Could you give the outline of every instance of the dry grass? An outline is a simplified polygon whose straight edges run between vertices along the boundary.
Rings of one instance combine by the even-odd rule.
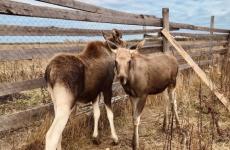
[[[188,140],[186,146],[189,149],[203,149],[228,150],[230,146],[230,115],[218,101],[215,101],[215,107],[212,107],[218,110],[219,123],[221,132],[221,135],[218,134],[216,128],[213,124],[213,119],[211,113],[209,112],[215,98],[205,85],[203,85],[199,78],[191,71],[186,71],[181,73],[178,81],[177,94],[179,113],[182,126],[188,133]],[[64,132],[63,139],[63,146],[66,150],[95,149],[104,149],[108,147],[115,150],[122,150],[131,149],[132,124],[131,120],[131,108],[129,102],[116,103],[113,107],[114,111],[116,115],[115,120],[115,125],[118,131],[118,134],[121,140],[119,146],[111,146],[110,134],[109,126],[104,109],[102,109],[102,115],[100,121],[100,132],[103,143],[98,146],[92,144],[91,139],[93,124],[92,114],[77,116],[73,113]],[[174,127],[171,140],[169,139],[171,131],[169,127],[168,135],[161,131],[162,121],[163,117],[162,110],[163,112],[164,101],[162,95],[155,96],[150,96],[148,99],[147,105],[143,114],[140,130],[140,137],[141,147],[144,149],[160,149],[165,148],[171,144],[172,149],[180,149],[184,146],[181,143],[182,137]],[[21,149],[39,149],[39,150],[44,148],[44,136],[51,123],[53,116],[47,115],[38,127],[26,129],[26,138],[24,138],[23,142],[19,143]],[[221,77],[217,75],[212,77],[214,77],[216,83],[220,83]],[[225,77],[225,82],[229,82],[229,78]],[[205,102],[212,104],[208,107]],[[229,96],[229,91],[224,93]]]

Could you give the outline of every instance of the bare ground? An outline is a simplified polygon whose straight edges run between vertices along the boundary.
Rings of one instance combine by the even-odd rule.
[[[118,145],[114,146],[110,137],[110,131],[108,127],[108,123],[100,124],[100,131],[101,145],[94,145],[91,140],[90,135],[92,132],[92,124],[89,124],[91,118],[88,116],[86,120],[78,119],[76,120],[72,119],[68,124],[67,128],[64,133],[63,142],[63,149],[66,150],[131,150],[132,148],[132,137],[133,129],[131,113],[130,112],[126,112],[125,116],[120,116],[115,118],[115,124],[120,141]],[[162,109],[156,109],[152,106],[147,106],[144,110],[141,119],[140,132],[140,149],[143,150],[167,149],[170,145],[170,128],[168,134],[162,131],[162,124],[163,114],[161,113]],[[37,150],[44,149],[44,130],[50,122],[45,119],[40,127],[34,128],[30,128],[18,130],[17,132],[7,133],[8,137],[2,138],[1,143],[0,149],[5,150],[12,149],[16,149]],[[215,136],[213,141],[211,145],[207,145],[205,141],[209,136],[209,132],[205,133],[205,131],[203,131],[202,149],[211,149],[220,150],[229,150],[230,146],[230,131],[229,127],[224,126],[223,136]],[[197,137],[198,128],[195,119],[197,118],[191,118],[191,122],[182,124],[183,128],[188,131],[188,139],[186,147],[190,149],[199,149],[199,140]],[[182,143],[181,145],[182,135],[177,132],[174,126],[172,139],[171,144],[172,149],[182,149],[184,145]],[[89,123],[82,125],[83,129],[77,128],[77,123],[72,121],[78,121],[81,120]],[[205,126],[209,125],[209,121],[204,121]],[[85,133],[73,133],[77,131],[81,132],[81,130]],[[104,119],[105,114],[101,115]],[[89,127],[89,131],[83,131],[88,129]],[[86,129],[83,128],[86,126]],[[103,118],[103,122],[105,122]],[[35,138],[32,136],[36,136]]]

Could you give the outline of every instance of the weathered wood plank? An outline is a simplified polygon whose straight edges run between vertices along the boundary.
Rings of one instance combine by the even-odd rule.
[[[217,97],[227,109],[230,113],[230,103],[228,99],[222,94],[219,92],[216,86],[208,77],[205,73],[192,59],[185,51],[173,38],[168,31],[167,31],[163,29],[162,32],[164,35],[168,40],[175,48],[177,51],[187,62],[198,75],[202,80],[210,89]]]
[[[49,48],[33,48],[23,49],[5,50],[0,50],[0,61],[4,61],[21,60],[27,60],[34,59],[45,58],[43,59],[49,58],[53,56],[57,53],[63,52],[68,53],[79,53],[82,49],[83,51],[84,46],[77,46],[73,45],[73,46],[53,47]]]
[[[210,35],[213,35],[214,21],[214,16],[211,16],[210,25]],[[210,47],[209,48],[210,54],[212,52],[213,44],[213,40],[211,39],[209,39]],[[213,59],[212,58],[211,54],[210,56],[209,54],[209,60]],[[216,66],[219,68],[219,65]]]
[[[199,66],[203,66],[211,64],[213,62],[210,60],[205,60],[201,61],[197,62],[197,63]],[[179,68],[180,71],[187,70],[185,69],[189,69],[192,67],[190,65],[186,63],[187,64],[181,64]]]
[[[193,52],[188,52],[188,53],[191,57],[195,59],[198,58],[198,60],[202,58],[202,59],[206,59],[203,57],[207,57],[206,58],[214,54],[221,54],[221,55],[226,53],[227,51],[227,49],[225,48],[213,48],[212,52],[209,51],[209,49],[206,49]],[[180,64],[183,62],[185,62],[184,58],[175,51],[177,50],[174,50],[174,52],[175,56]],[[216,60],[214,59],[211,60],[214,62],[216,62]],[[204,61],[206,60],[201,60]]]
[[[36,79],[23,81],[12,83],[1,83],[0,86],[0,96],[8,95],[16,93],[23,91],[30,90],[43,87],[45,86],[45,82],[43,78],[40,78]]]
[[[13,114],[0,116],[0,132],[6,131],[9,130],[17,129],[21,127],[25,127],[30,125],[34,123],[33,120],[36,120],[40,118],[49,111],[49,112],[53,111],[53,106],[50,102],[50,104],[43,105],[41,106],[37,106],[27,110],[14,113]]]
[[[228,43],[226,47],[227,48],[226,53],[224,57],[223,66],[222,67],[223,69],[228,67],[228,65],[230,61],[230,34],[229,32],[228,39]]]
[[[3,14],[13,15],[26,16],[36,17],[49,18],[59,19],[72,20],[84,21],[93,22],[109,23],[120,24],[136,25],[153,26],[162,27],[162,19],[160,18],[150,18],[152,19],[146,18],[137,18],[133,19],[128,17],[121,17],[111,16],[93,13],[89,12],[85,12],[72,10],[60,9],[52,8],[48,7],[36,6],[30,4],[14,2],[15,1],[10,1],[0,0],[0,13]],[[206,31],[210,31],[210,28],[208,27],[194,26],[196,25],[178,23],[170,22],[170,28],[185,29],[195,30]],[[218,29],[214,28],[213,31],[214,32],[229,33],[230,30],[224,29]]]
[[[28,126],[32,124],[33,122],[33,120],[38,119],[48,112],[53,112],[53,107],[52,103],[50,103],[45,105],[34,107],[34,108],[19,112],[8,115],[6,115],[0,116],[0,132],[11,130],[14,130],[19,128]],[[87,104],[80,107],[80,111],[78,111],[76,115],[85,114],[92,110],[85,107],[89,107],[91,106]],[[181,64],[180,66],[180,70],[185,70],[191,68],[191,66],[187,64]],[[209,60],[207,61],[200,61],[199,64],[200,66],[207,65],[212,62]],[[113,97],[113,102],[117,102],[121,99],[126,98],[126,96],[121,96],[119,97]],[[119,86],[115,82],[114,85]],[[43,86],[45,85],[43,84],[39,84]],[[38,80],[42,80],[44,79],[40,79]],[[1,85],[0,88],[1,90]]]
[[[105,33],[109,33],[112,31],[110,30],[101,30],[87,29],[69,28],[63,28],[51,26],[52,27],[43,27],[25,26],[7,25],[0,25],[0,36],[23,36],[21,35],[26,36],[57,36],[55,35],[64,36],[101,36],[103,31]],[[118,30],[123,33],[121,34],[128,35],[142,34],[149,33],[154,33],[159,32],[162,30],[160,29],[147,29],[145,30]]]
[[[18,93],[24,91],[40,88],[44,87],[46,86],[45,79],[42,77],[40,78],[30,80],[20,81],[12,83],[0,83],[0,97],[2,96]],[[116,81],[115,83],[114,81],[113,86],[113,88],[116,88],[118,86]]]
[[[57,53],[63,52],[72,53],[77,53],[84,49],[84,45],[78,44],[80,45],[74,44],[63,44],[63,47],[62,45],[53,47],[53,46],[42,47],[34,48],[14,48],[10,50],[8,49],[4,50],[0,50],[0,61],[4,61],[21,60],[25,60],[36,59],[45,58],[43,59],[49,58],[56,54]],[[181,41],[179,42],[182,46],[184,49],[188,50],[196,48],[203,48],[213,46],[224,46],[228,44],[228,41],[224,41],[226,40],[222,41],[213,41],[211,46],[209,42],[210,41]],[[161,52],[162,48],[162,42],[160,39],[159,41],[149,42],[149,44],[145,45],[142,50],[143,51],[149,49],[149,50],[154,49],[159,49]],[[173,49],[172,46],[171,49]]]
[[[214,16],[211,16],[210,25],[210,34],[213,35],[214,22]]]
[[[227,45],[227,41],[225,40],[221,41],[212,41],[212,43],[211,43],[208,41],[178,41],[178,42],[183,48],[187,50],[197,48],[213,47],[214,46],[225,46]]]
[[[175,28],[184,29],[194,30],[205,31],[210,32],[211,28],[208,27],[198,26],[193,25],[189,24],[177,23],[171,22],[170,25],[171,28]],[[230,31],[229,29],[221,29],[213,28],[212,31],[215,32],[225,33],[229,33]]]
[[[63,45],[65,46],[54,47],[36,48],[20,48],[18,49],[16,48],[12,50],[0,50],[0,61],[7,61],[22,60],[41,59],[46,59],[51,57],[58,53],[62,53],[60,52],[67,53],[78,53],[83,50],[85,46],[81,45],[78,46],[74,45],[69,46]],[[158,44],[156,44],[143,47],[143,51],[145,49],[153,48],[151,49],[160,49],[162,48],[162,44],[160,43]]]
[[[159,19],[155,19],[135,18],[135,19],[127,17],[121,17],[111,16],[93,13],[89,12],[85,12],[72,10],[60,9],[48,7],[40,6],[35,6],[30,4],[22,3],[11,1],[0,0],[0,13],[3,14],[13,15],[26,16],[36,17],[49,18],[60,19],[71,20],[84,21],[93,22],[110,23],[119,24],[140,25],[147,25],[152,26],[152,25],[160,27],[161,25],[161,20]]]
[[[230,52],[230,34],[229,32],[228,38],[228,42],[227,51],[227,55],[226,53],[227,60],[229,60]]]
[[[39,78],[37,79],[29,80],[16,82],[14,83],[1,83],[0,86],[0,96],[10,95],[11,94],[18,93],[22,91],[25,91],[34,89],[38,88],[45,87],[45,82],[44,78]],[[178,58],[179,60],[179,57]]]
[[[51,112],[53,111],[53,105],[50,103],[45,105],[34,107],[34,108],[19,112],[13,114],[0,116],[0,132],[6,131],[9,130],[14,130],[23,127],[27,127],[25,126],[31,125],[33,120],[38,119],[48,112],[48,111]],[[78,111],[76,115],[87,113],[92,110],[90,109],[86,109],[86,107],[90,107],[91,106],[87,104],[82,106],[81,105],[80,111]],[[181,66],[180,64],[180,70],[183,70],[188,69],[192,66],[190,66],[186,64],[182,64]],[[113,102],[116,102],[120,100],[121,99],[126,98],[126,96],[123,96],[119,97],[113,97]],[[206,65],[211,62],[207,61],[202,61],[198,63],[200,64],[198,65]]]
[[[30,109],[18,112],[8,115],[4,115],[0,116],[0,132],[8,131],[11,130],[15,130],[23,127],[27,127],[34,124],[34,121],[45,117],[43,116],[49,112],[53,113],[53,104],[51,103],[49,103],[44,105],[34,107]],[[91,112],[92,111],[91,104],[82,104],[82,106],[80,106],[75,114],[72,115],[77,116],[84,114],[87,114]],[[116,96],[112,98],[112,102],[115,103],[119,102],[124,99],[124,101],[127,97],[127,95],[124,95],[120,96]],[[103,103],[100,103],[100,106],[103,106]]]
[[[123,16],[134,18],[144,18],[149,19],[153,18],[155,19],[156,17],[151,15],[135,14],[124,12],[114,10],[101,7],[97,6],[82,2],[73,0],[38,0],[36,1],[40,1],[57,5],[74,9],[85,11],[93,13],[101,14],[111,16],[125,17]]]
[[[169,9],[168,8],[164,8],[162,9],[163,23],[163,27],[164,29],[169,31]],[[163,39],[163,52],[165,52],[169,51],[169,44],[166,38],[164,36],[162,37]]]
[[[211,39],[215,40],[213,39],[218,39],[227,40],[228,36],[227,34],[212,34],[214,35],[206,34],[202,34],[188,33],[179,33],[171,32],[170,34],[174,36],[175,36],[189,37],[190,38],[199,40],[200,39],[207,39],[207,40]]]
[[[214,47],[218,46],[222,46],[222,47],[227,45],[228,43],[228,41],[224,40],[222,41],[213,41],[210,45],[210,42],[208,41],[179,41],[178,43],[182,45],[183,48],[187,51],[189,51],[195,49],[202,48],[200,49],[205,48]],[[150,42],[143,47],[140,51],[143,53],[151,53],[153,51],[158,52],[156,51],[161,52],[163,47],[162,46],[162,41],[161,40],[157,41]],[[169,46],[170,48],[170,50],[174,50],[173,46]]]

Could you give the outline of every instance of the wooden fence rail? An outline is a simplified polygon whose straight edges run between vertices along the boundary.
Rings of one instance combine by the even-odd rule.
[[[152,15],[142,15],[144,14],[139,15],[125,12],[118,11],[101,7],[100,7],[93,5],[85,3],[79,1],[71,0],[36,0],[39,1],[44,2],[61,6],[65,7],[79,10],[89,12],[98,14],[102,14],[110,16],[128,17],[131,18],[141,18],[151,19],[151,18],[155,19],[156,17]]]
[[[157,19],[161,22],[162,19],[154,16],[148,15],[139,15],[128,13],[116,11],[110,9],[106,9],[101,7],[95,6],[88,4],[71,0],[37,0],[45,2],[62,6],[80,10],[86,11],[94,13],[97,13],[105,15],[116,16],[123,17],[123,16],[135,18],[144,18],[149,20],[153,19],[154,21]],[[167,24],[172,28],[186,29],[195,30],[206,31],[210,32],[212,29],[212,32],[216,32],[229,33],[230,31],[230,30],[221,29],[217,29],[206,27],[192,25],[188,24],[176,23],[171,22],[173,23]],[[158,26],[158,23],[153,26]]]
[[[18,128],[26,127],[32,125],[34,120],[39,119],[43,116],[48,112],[53,112],[53,107],[52,103],[48,103],[48,104],[38,106],[22,111],[7,115],[4,115],[0,116],[0,133],[6,131],[19,129]],[[19,84],[21,88],[20,90],[24,90],[22,89],[24,86],[25,90],[30,90],[34,88],[38,88],[38,86],[44,87],[45,85],[44,78],[39,78],[41,79],[36,79],[28,81],[23,81],[19,83],[14,83],[4,86],[9,87],[7,91],[10,91],[10,87],[14,89],[14,87],[18,87]],[[90,106],[92,106],[87,104],[79,107],[81,108],[78,110],[76,115],[86,114],[87,113],[91,111]],[[120,100],[124,100],[128,97],[125,95],[123,96],[117,96],[112,98],[113,103],[115,103],[119,101]],[[181,65],[180,66],[180,70],[185,70],[190,68],[191,66],[187,64],[183,64]],[[205,61],[200,61],[199,64],[201,66],[207,65],[211,63],[211,62],[212,61],[209,60]],[[114,89],[118,87],[119,87],[119,83],[115,82],[113,88]],[[3,94],[1,91],[0,96],[2,96],[1,94]],[[0,85],[0,89],[4,89],[1,87]],[[27,85],[31,84],[29,87]],[[10,94],[10,92],[7,93]]]
[[[13,114],[5,115],[0,116],[0,133],[5,132],[3,131],[15,130],[23,127],[27,127],[34,124],[35,123],[34,121],[42,118],[47,112],[52,113],[53,113],[53,105],[52,103],[48,103],[48,104],[37,106],[30,109],[25,110],[14,113]],[[90,113],[92,109],[91,106],[91,104],[84,104],[81,106],[79,106],[77,111],[74,115],[74,116],[78,116],[84,114]],[[122,100],[123,100],[127,99],[127,95],[123,95],[119,96],[116,96],[112,98],[112,102],[115,103],[119,102]],[[100,103],[100,107],[103,106],[103,103]]]
[[[84,21],[93,22],[108,23],[123,24],[132,25],[151,26],[162,27],[162,20],[161,18],[157,18],[151,17],[146,18],[141,15],[139,15],[143,17],[132,18],[128,17],[115,16],[117,15],[110,16],[106,14],[101,14],[83,11],[71,10],[64,9],[50,8],[52,7],[35,6],[30,4],[20,3],[12,1],[10,1],[0,0],[0,13],[3,14],[14,15],[25,16],[38,17],[47,18],[60,19],[71,20]],[[170,22],[169,25],[170,28],[185,29],[204,31],[208,31],[209,33],[212,29],[212,32],[229,33],[230,31],[230,30],[224,29],[211,28],[207,27],[197,26],[189,24],[186,24]]]
[[[45,18],[62,19],[69,20],[86,21],[90,22],[111,23],[119,24],[136,25],[144,25],[153,26],[154,24],[159,27],[161,26],[161,20],[157,19],[152,19],[138,18],[132,19],[134,18],[124,18],[99,14],[89,12],[85,12],[72,10],[59,9],[48,7],[39,6],[35,6],[30,4],[22,3],[11,1],[0,0],[0,13],[2,14],[15,15],[23,16],[40,17]]]
[[[45,83],[44,78],[40,78],[36,79],[28,80],[24,81],[21,81],[13,83],[4,83],[0,84],[0,97],[3,96],[12,94],[17,93],[24,91],[40,88],[45,87]],[[197,63],[201,65],[201,66],[210,64],[213,61],[198,61]],[[190,67],[185,64],[181,64],[180,66],[180,70],[188,69]]]
[[[76,53],[81,51],[84,47],[85,46],[68,46],[66,45],[62,47],[40,48],[34,48],[24,49],[6,50],[1,50],[0,53],[0,61],[4,61],[21,60],[41,59],[40,58],[46,59],[52,57],[54,54],[62,52],[71,53]]]
[[[84,45],[80,44],[79,45],[75,44],[70,45],[66,44],[61,45],[63,46],[50,47],[38,48],[15,48],[12,50],[4,49],[0,50],[0,61],[4,61],[21,60],[27,60],[44,58],[45,59],[52,57],[55,54],[61,52],[73,53],[77,53],[84,49]],[[202,48],[220,46],[227,46],[228,42],[227,40],[215,41],[213,41],[211,45],[209,41],[201,40],[203,41],[179,41],[183,48],[187,50],[198,48]],[[143,49],[149,49],[153,51],[154,49],[158,49],[161,50],[162,48],[162,40],[158,41],[152,42],[153,44],[146,45]]]
[[[171,32],[170,34],[174,36],[179,36],[183,37],[190,38],[197,40],[207,39],[216,40],[221,40],[219,39],[223,40],[227,40],[228,36],[228,34],[211,34],[213,35],[207,34],[203,34],[187,33],[179,33]]]
[[[54,26],[48,27],[42,27],[26,26],[6,25],[0,25],[0,36],[26,36],[24,35],[31,36],[58,36],[56,35],[63,36],[101,36],[103,31],[105,33],[109,33],[112,31],[110,30],[102,30],[84,29],[72,28],[68,28],[52,27]],[[148,33],[157,33],[161,31],[161,29],[148,29],[144,30],[142,29],[140,30],[119,30],[122,34],[127,35],[145,34]],[[177,29],[173,29],[171,30],[175,30]]]

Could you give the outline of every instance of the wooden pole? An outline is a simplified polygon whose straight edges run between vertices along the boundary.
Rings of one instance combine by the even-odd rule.
[[[209,50],[209,54],[208,59],[210,60],[214,60],[212,59],[216,57],[212,57],[212,52],[213,44],[212,46],[213,42],[212,44],[212,39],[209,39],[210,46]],[[211,16],[210,25],[210,35],[213,35],[214,21],[214,16]],[[215,65],[213,63],[210,65]]]
[[[182,46],[178,44],[178,43],[170,34],[167,30],[163,29],[162,32],[163,34],[172,45],[177,51],[186,61],[192,68],[202,80],[210,89],[224,105],[230,113],[230,103],[228,99],[222,94],[219,92],[216,86],[208,77],[205,73],[193,60],[189,55],[182,47]]]
[[[211,16],[210,27],[210,34],[213,35],[214,22],[214,16]]]
[[[143,35],[143,39],[146,37],[144,36],[148,33],[145,32]],[[146,31],[146,27],[147,26],[143,26],[143,30]]]
[[[226,64],[223,64],[225,68],[226,68],[230,60],[229,56],[230,58],[230,34],[229,32],[228,39],[227,51],[224,58],[225,61],[223,62]]]
[[[167,30],[168,32],[169,30],[169,8],[163,8],[162,10],[163,24],[163,29]],[[163,39],[163,52],[165,52],[169,51],[169,44],[166,38],[162,35]]]

